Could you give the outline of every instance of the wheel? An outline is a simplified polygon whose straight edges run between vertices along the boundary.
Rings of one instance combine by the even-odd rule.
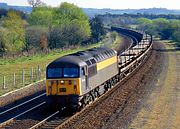
[[[112,85],[112,81],[108,82],[108,88],[111,89]]]
[[[98,87],[95,91],[95,97],[98,98],[100,96]]]
[[[106,84],[108,83],[104,84],[104,92],[105,94],[108,90],[108,84]]]
[[[95,99],[95,95],[93,90],[90,94],[91,100],[92,101],[96,100]]]

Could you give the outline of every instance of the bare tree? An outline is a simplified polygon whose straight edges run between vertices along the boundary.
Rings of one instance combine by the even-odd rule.
[[[35,7],[47,5],[45,3],[40,0],[28,0],[28,4],[32,6],[34,8]]]

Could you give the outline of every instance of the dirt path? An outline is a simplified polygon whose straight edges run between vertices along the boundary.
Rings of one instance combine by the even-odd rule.
[[[132,129],[180,129],[180,51],[179,51],[173,46],[167,43],[165,44],[165,48],[163,51],[161,48],[160,52],[162,52],[166,55],[165,62],[165,67],[161,73],[157,83],[156,82],[155,87],[152,92],[148,97],[143,105],[143,106],[132,123],[129,128]]]

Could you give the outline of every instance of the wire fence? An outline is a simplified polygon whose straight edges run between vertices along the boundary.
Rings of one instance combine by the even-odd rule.
[[[45,78],[46,74],[46,66],[43,67],[39,65],[37,67],[33,67],[29,69],[23,69],[20,71],[19,72],[6,75],[3,76],[2,74],[0,77],[0,95],[1,95],[8,92],[16,89],[19,88],[23,87],[38,81]]]

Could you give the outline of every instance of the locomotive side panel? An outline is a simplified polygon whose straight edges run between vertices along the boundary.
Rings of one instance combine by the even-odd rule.
[[[82,93],[81,95],[85,94],[91,90],[102,84],[106,81],[118,74],[118,63],[117,56],[113,56],[113,57],[107,59],[96,64],[97,69],[97,73],[93,76],[87,78],[88,80],[89,86],[86,85],[86,83],[80,83],[82,84],[81,87],[81,93]]]

